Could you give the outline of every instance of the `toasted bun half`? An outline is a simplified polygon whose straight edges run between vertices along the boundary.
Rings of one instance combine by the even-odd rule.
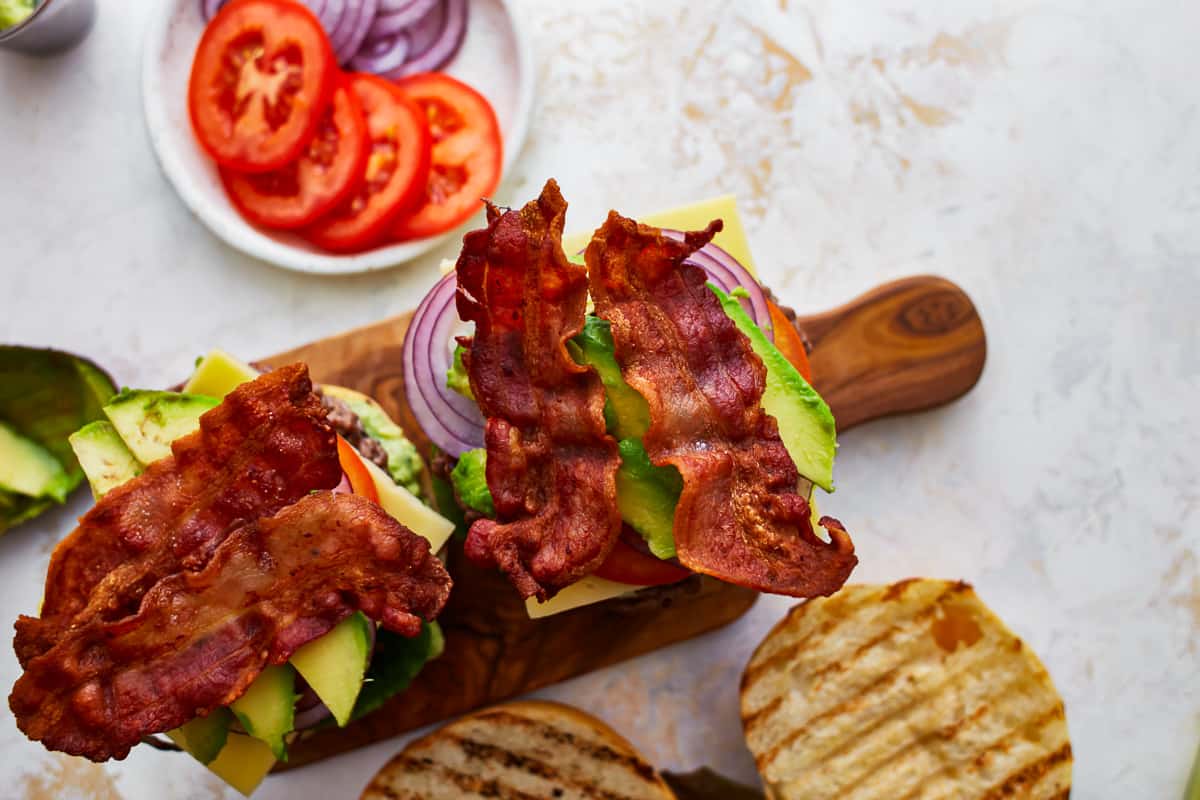
[[[675,797],[657,773],[628,742],[597,718],[568,706],[548,702],[526,701],[495,706],[461,718],[410,744],[379,771],[361,795],[361,800],[447,800],[463,798],[511,798],[518,800],[549,798],[621,798],[625,800],[671,800]]]
[[[1041,662],[978,598],[967,583],[915,578],[892,585],[851,585],[834,595],[797,605],[767,636],[751,658],[742,679],[741,707],[745,736],[771,797],[785,800],[943,798],[1067,798],[1070,794],[1072,757],[1063,702]]]

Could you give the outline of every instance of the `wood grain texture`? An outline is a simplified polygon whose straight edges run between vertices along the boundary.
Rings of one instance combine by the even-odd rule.
[[[439,621],[446,635],[446,653],[423,670],[412,686],[375,713],[341,730],[322,730],[293,744],[287,770],[515,696],[691,638],[730,623],[750,609],[758,594],[699,575],[677,586],[653,590],[534,621],[527,617],[524,604],[499,571],[478,569],[462,556],[461,546],[451,545],[448,564],[456,586]],[[814,385],[829,401],[842,430],[878,417],[935,406],[959,397],[979,378],[986,349],[982,325],[968,297],[953,284],[940,278],[918,277],[887,284],[831,312],[799,318],[811,343]],[[414,420],[405,398],[401,362],[402,340],[412,314],[405,314],[284,352],[263,361],[274,366],[305,360],[315,381],[345,386],[372,395],[426,454],[430,444]]]
[[[916,276],[884,284],[838,308],[823,313],[797,318],[813,347],[811,358],[813,383],[832,408],[839,430],[846,430],[864,422],[896,414],[927,409],[951,402],[969,390],[980,379],[986,358],[986,340],[982,322],[969,296],[954,283],[934,276]]]

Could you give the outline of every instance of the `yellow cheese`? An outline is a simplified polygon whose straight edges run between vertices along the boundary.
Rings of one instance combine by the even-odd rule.
[[[249,797],[274,766],[276,759],[269,746],[258,740],[248,736],[230,732],[225,745],[215,759],[205,766],[211,771],[242,794]],[[166,733],[170,738],[184,750],[188,750],[188,744],[180,729]]]
[[[385,471],[369,460],[364,458],[362,462],[370,473],[379,495],[379,505],[391,516],[409,528],[414,533],[428,540],[433,552],[437,553],[453,533],[454,524],[426,505],[405,488],[394,483]]]
[[[183,392],[205,395],[218,398],[223,398],[236,387],[259,376],[258,371],[221,350],[215,348],[202,358],[195,371],[183,388]]]
[[[717,234],[713,241],[737,260],[753,274],[757,275],[742,222],[738,213],[734,195],[725,195],[666,211],[637,217],[639,222],[659,227],[685,231],[704,229],[712,219],[721,219],[724,225],[723,230]],[[586,248],[595,229],[588,229],[564,237],[564,252],[574,253]]]
[[[667,211],[638,217],[639,222],[660,227],[685,231],[703,229],[713,219],[722,219],[724,226],[713,241],[737,260],[751,272],[755,270],[744,230],[733,195],[725,195]],[[563,590],[548,602],[542,604],[531,598],[526,601],[527,614],[532,618],[544,617],[607,600],[635,591],[640,587],[590,576]],[[569,253],[577,252],[587,246],[594,231],[587,230],[564,237],[564,250]]]
[[[642,587],[625,584],[593,576],[589,576],[565,588],[547,602],[540,602],[533,598],[526,599],[526,607],[529,617],[534,619],[549,616],[587,605],[604,601],[635,591]]]

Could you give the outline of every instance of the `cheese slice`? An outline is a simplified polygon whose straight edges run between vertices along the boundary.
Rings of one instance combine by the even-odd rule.
[[[753,274],[757,274],[750,251],[744,227],[737,209],[736,201],[733,195],[725,195],[666,211],[635,217],[640,222],[659,227],[684,231],[704,229],[713,219],[722,219],[724,228],[714,237],[713,242],[731,255]],[[564,252],[575,253],[585,248],[593,236],[593,228],[564,236]]]
[[[262,742],[249,736],[230,732],[226,743],[214,760],[204,766],[242,794],[249,797],[275,765],[276,759],[270,748]],[[186,751],[189,751],[189,744],[179,728],[165,734]]]
[[[385,471],[364,457],[361,460],[374,481],[379,497],[379,505],[391,516],[407,527],[414,533],[428,540],[435,555],[449,539],[454,529],[454,524],[425,504],[404,487],[394,483]]]
[[[549,616],[625,595],[645,587],[626,584],[592,576],[588,576],[560,591],[556,596],[545,602],[540,602],[533,598],[526,599],[526,609],[529,617],[535,619]]]
[[[182,389],[185,393],[200,394],[222,399],[235,388],[243,383],[256,379],[260,373],[250,366],[219,349],[214,349],[204,356],[197,365],[194,372]]]

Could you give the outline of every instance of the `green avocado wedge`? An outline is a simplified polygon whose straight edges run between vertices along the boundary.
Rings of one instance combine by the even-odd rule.
[[[33,440],[23,436],[7,424],[0,422],[0,487],[7,491],[33,498],[49,498],[59,503],[64,502],[67,494],[73,486],[72,481],[66,470],[52,453]]]
[[[291,657],[291,663],[332,713],[339,727],[343,727],[349,722],[356,703],[371,654],[371,622],[359,611],[343,620],[329,632],[299,648]]]
[[[477,448],[466,452],[461,455],[450,475],[452,485],[456,496],[463,505],[490,518],[495,515],[493,500],[486,480],[486,464],[487,454],[485,449]]]
[[[243,694],[232,703],[230,708],[248,734],[268,745],[278,760],[287,760],[285,736],[294,729],[295,685],[296,670],[289,664],[268,666],[258,675]]]
[[[762,400],[763,409],[777,420],[780,436],[800,475],[829,492],[833,491],[833,463],[837,448],[835,421],[828,405],[756,325],[735,297],[728,295],[710,284],[710,288],[718,297],[726,314],[749,340],[752,348],[766,366],[766,385]]]
[[[171,454],[171,442],[198,429],[200,416],[220,403],[219,399],[202,395],[162,391],[125,389],[102,408],[104,413],[135,458],[143,464],[149,464]]]
[[[617,503],[622,519],[644,537],[652,554],[661,559],[668,559],[677,555],[673,534],[674,511],[682,491],[682,477],[674,466],[659,467],[652,464],[641,440],[627,439],[617,443],[622,460],[616,475]]]
[[[649,428],[649,408],[644,398],[624,380],[614,352],[614,344],[609,324],[606,320],[593,316],[588,316],[581,332],[570,340],[568,347],[574,359],[579,363],[593,367],[599,375],[606,392],[605,417],[607,428],[618,440],[641,439]]]
[[[167,733],[172,740],[201,763],[206,765],[214,761],[225,746],[234,717],[228,708],[219,707],[212,710],[208,715],[194,718],[179,728]]]
[[[70,444],[86,476],[94,497],[98,500],[111,490],[140,474],[144,467],[132,454],[112,425],[106,420],[97,420],[86,425],[69,437]]]
[[[7,430],[0,448],[0,461],[6,474],[0,478],[0,533],[65,501],[67,495],[82,482],[84,475],[68,442],[68,436],[82,425],[102,417],[101,407],[117,391],[108,375],[90,361],[61,351],[12,345],[0,345],[0,424]],[[47,456],[58,462],[55,468]]]

